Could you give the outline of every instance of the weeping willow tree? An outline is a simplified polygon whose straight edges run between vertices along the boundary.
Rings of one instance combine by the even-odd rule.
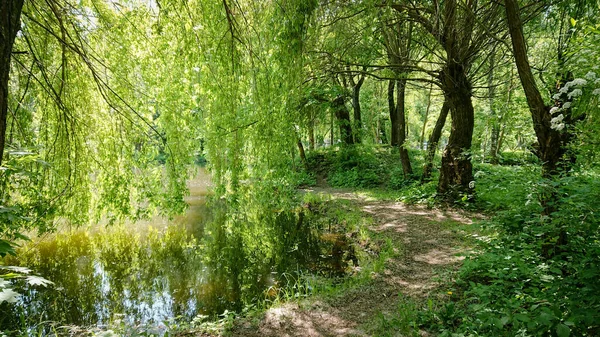
[[[184,197],[190,164],[201,150],[206,151],[215,182],[217,195],[227,197],[233,204],[263,202],[277,204],[291,194],[291,168],[295,162],[299,123],[302,119],[297,107],[304,68],[304,39],[317,2],[292,0],[275,2],[235,1],[212,2],[198,1],[125,1],[88,0],[75,3],[65,0],[51,0],[43,2],[31,1],[25,3],[20,16],[21,26],[12,49],[6,140],[7,144],[2,173],[2,218],[4,236],[13,237],[28,227],[51,228],[58,222],[81,224],[105,218],[111,221],[142,217],[158,210],[169,215],[185,209]]]
[[[2,166],[2,223],[0,234],[10,239],[27,228],[49,229],[48,225],[64,222],[77,225],[104,218],[113,221],[125,218],[138,218],[156,210],[169,214],[181,212],[185,206],[183,199],[189,166],[198,148],[200,118],[195,100],[198,89],[191,84],[196,75],[190,71],[188,61],[179,57],[177,47],[182,40],[161,30],[159,8],[153,3],[129,2],[123,4],[100,0],[75,2],[52,0],[44,2],[26,1],[21,14],[21,30],[17,35],[12,49],[11,74],[8,84],[9,93],[6,140],[6,153]]]
[[[162,29],[176,31],[186,39],[185,53],[195,63],[192,67],[197,75],[195,84],[200,88],[198,99],[203,116],[203,129],[206,151],[218,194],[231,197],[236,203],[250,185],[258,188],[252,190],[256,192],[270,184],[270,194],[276,189],[286,185],[295,154],[297,142],[297,126],[300,116],[297,110],[303,67],[303,40],[316,2],[298,1],[261,2],[251,1],[226,1],[220,3],[199,1],[188,2],[182,7],[180,2],[162,3],[162,12],[168,25]]]

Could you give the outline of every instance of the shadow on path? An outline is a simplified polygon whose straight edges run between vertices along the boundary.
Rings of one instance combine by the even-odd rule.
[[[443,270],[454,270],[459,267],[463,257],[456,256],[466,249],[460,239],[460,235],[450,229],[453,224],[471,224],[468,214],[458,211],[429,209],[419,206],[406,205],[400,202],[376,201],[350,191],[325,188],[307,190],[307,193],[324,193],[336,198],[351,200],[357,203],[367,215],[374,219],[371,230],[378,232],[391,239],[399,253],[393,258],[387,259],[385,270],[381,273],[372,275],[373,280],[370,284],[346,291],[342,296],[303,303],[286,303],[267,311],[264,318],[256,326],[246,322],[234,329],[231,336],[282,336],[286,337],[297,336],[315,337],[320,336],[368,336],[359,327],[380,313],[389,313],[396,310],[399,294],[417,299],[424,299],[430,296],[433,291],[443,286],[438,279],[439,272]]]

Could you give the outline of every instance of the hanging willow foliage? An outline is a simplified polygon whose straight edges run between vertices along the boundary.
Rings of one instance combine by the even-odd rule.
[[[187,2],[183,8],[179,2],[161,4],[165,22],[169,23],[162,29],[177,31],[186,38],[185,56],[196,63],[192,68],[197,74],[196,83],[199,88],[198,104],[204,118],[203,128],[208,158],[219,194],[227,194],[237,199],[251,182],[254,187],[270,183],[285,187],[286,177],[292,164],[296,143],[296,128],[299,118],[297,108],[303,68],[303,39],[316,2],[296,1],[266,2],[226,0],[219,4],[200,1]],[[187,22],[181,24],[178,18]]]
[[[195,156],[205,151],[215,180],[217,193],[237,202],[242,195],[248,202],[263,192],[265,200],[274,200],[273,191],[290,186],[289,169],[294,162],[300,117],[298,106],[304,61],[304,39],[317,2],[293,0],[275,2],[237,1],[226,0],[221,3],[200,1],[123,2],[119,3],[102,0],[88,0],[76,3],[65,0],[51,0],[26,2],[21,17],[22,29],[15,42],[10,89],[7,172],[4,176],[3,204],[26,206],[36,219],[64,219],[71,224],[85,224],[92,216],[96,221],[104,218],[113,221],[144,216],[156,210],[171,214],[184,210],[185,183]]]
[[[199,118],[194,93],[198,89],[191,85],[194,75],[188,68],[189,64],[177,56],[177,38],[160,30],[160,14],[156,5],[133,2],[123,5],[111,2],[94,0],[72,3],[68,1],[54,0],[45,2],[28,1],[23,8],[21,33],[17,37],[13,50],[7,142],[8,146],[2,204],[21,206],[36,214],[24,220],[30,225],[49,217],[65,220],[72,224],[86,224],[91,217],[113,221],[127,217],[137,218],[157,209],[168,214],[180,212],[185,208],[184,198],[189,168],[199,148]],[[35,156],[36,160],[29,160],[25,166],[21,165],[23,156]],[[23,176],[32,178],[24,181]]]

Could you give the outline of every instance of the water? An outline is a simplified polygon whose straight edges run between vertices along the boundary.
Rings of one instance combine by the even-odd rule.
[[[238,311],[247,305],[271,299],[297,279],[300,273],[341,274],[343,263],[332,238],[323,239],[316,218],[295,212],[278,212],[255,210],[252,217],[231,217],[224,208],[218,205],[206,206],[209,178],[202,172],[197,178],[189,182],[190,195],[186,200],[190,206],[187,213],[170,221],[161,217],[122,226],[81,230],[64,230],[57,234],[36,240],[19,251],[18,258],[6,258],[5,264],[28,266],[37,274],[54,282],[55,286],[47,288],[33,287],[16,283],[17,289],[24,294],[16,305],[4,303],[0,305],[0,331],[34,329],[45,322],[82,326],[105,326],[118,321],[131,325],[163,326],[168,320],[178,319],[188,321],[199,314],[214,317],[226,310]]]

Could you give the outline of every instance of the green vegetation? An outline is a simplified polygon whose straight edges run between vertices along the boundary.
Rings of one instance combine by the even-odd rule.
[[[600,334],[600,218],[600,165],[600,3],[596,0],[547,1],[525,0],[436,1],[198,0],[3,0],[0,4],[0,336],[100,335],[280,335],[284,331],[304,336],[307,329],[331,335],[419,336],[425,333],[442,336],[594,336]]]

